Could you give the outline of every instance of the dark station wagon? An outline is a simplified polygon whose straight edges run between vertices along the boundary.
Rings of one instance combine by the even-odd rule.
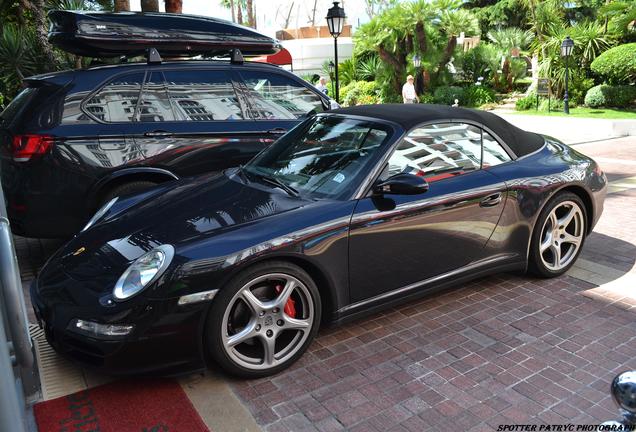
[[[238,64],[222,61],[190,61],[158,64],[137,64],[106,66],[33,77],[27,80],[27,86],[0,116],[1,164],[2,183],[8,202],[8,209],[14,233],[33,237],[63,237],[76,233],[96,209],[115,196],[134,193],[159,183],[201,173],[218,171],[246,162],[309,114],[329,109],[329,99],[293,74],[272,65],[250,63]]]
[[[286,70],[272,65],[244,61],[239,50],[233,50],[229,60],[194,60],[162,62],[156,51],[148,57],[148,62],[110,65],[55,73],[26,78],[24,89],[0,115],[0,168],[12,229],[17,234],[33,237],[67,237],[79,231],[95,210],[116,196],[133,194],[160,183],[198,174],[218,171],[243,164],[309,115],[329,109],[333,101],[311,85]],[[94,14],[83,19],[104,18]],[[138,17],[149,23],[148,17]]]

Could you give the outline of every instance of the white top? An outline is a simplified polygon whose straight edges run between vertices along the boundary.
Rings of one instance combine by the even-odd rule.
[[[321,92],[326,94],[328,92],[328,88],[327,86],[320,83],[318,83],[315,87]]]
[[[416,99],[416,94],[414,85],[407,82],[403,86],[402,91],[402,95],[404,99]]]

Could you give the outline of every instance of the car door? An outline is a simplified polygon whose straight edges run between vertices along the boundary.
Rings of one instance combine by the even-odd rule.
[[[180,176],[186,176],[218,171],[247,162],[265,146],[262,134],[258,127],[245,113],[245,109],[239,102],[231,76],[227,68],[188,68],[155,70],[148,73],[137,112],[136,132],[134,138],[136,152],[141,154],[144,164],[166,169]]]
[[[234,69],[240,83],[239,93],[243,97],[242,101],[246,106],[250,117],[254,119],[264,133],[265,144],[269,145],[308,116],[323,111],[326,103],[315,88],[296,78],[275,70],[252,69],[243,65]]]
[[[497,224],[505,204],[506,184],[489,172],[482,163],[482,129],[473,125],[454,122],[447,122],[420,126],[411,131],[393,150],[381,175],[381,180],[398,173],[407,172],[426,178],[430,189],[421,195],[398,195],[386,194],[382,197],[368,196],[359,200],[352,217],[350,233],[350,296],[353,303],[432,278],[462,267],[482,258],[484,247]],[[511,160],[502,147],[496,157],[489,155],[487,159],[490,166]]]

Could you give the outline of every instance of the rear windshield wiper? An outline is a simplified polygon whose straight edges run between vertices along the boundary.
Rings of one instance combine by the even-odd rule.
[[[258,173],[257,172],[256,176],[260,179],[264,181],[283,190],[291,196],[296,197],[300,196],[299,191],[294,188],[290,186],[278,179],[274,177],[272,177]]]

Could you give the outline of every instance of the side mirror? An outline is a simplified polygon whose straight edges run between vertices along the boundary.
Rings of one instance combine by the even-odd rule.
[[[386,180],[376,183],[373,189],[373,193],[380,195],[386,193],[400,195],[417,195],[425,192],[430,188],[428,183],[424,178],[411,174],[405,173],[401,173],[390,177]]]

